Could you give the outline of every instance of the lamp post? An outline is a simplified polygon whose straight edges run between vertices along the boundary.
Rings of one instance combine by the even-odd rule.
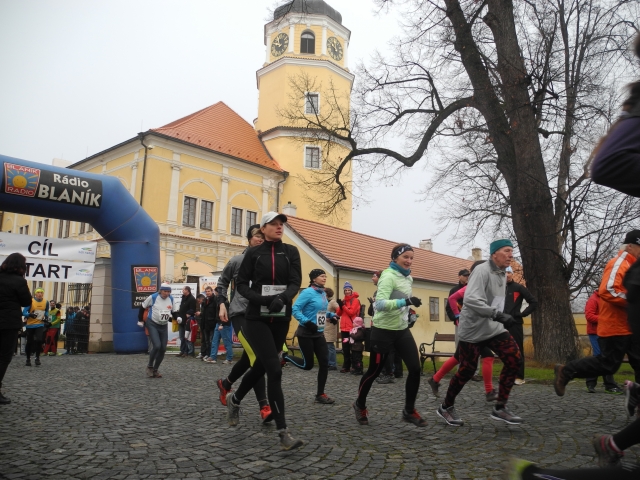
[[[185,282],[187,281],[188,269],[187,265],[186,267],[186,262],[183,262],[183,266],[181,268],[181,272]]]

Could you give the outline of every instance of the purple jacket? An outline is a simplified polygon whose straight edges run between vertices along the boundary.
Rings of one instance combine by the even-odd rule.
[[[640,158],[640,117],[630,117],[620,121],[601,146],[594,160],[592,168],[592,179],[596,183],[613,188],[619,191],[635,197],[640,197]]]

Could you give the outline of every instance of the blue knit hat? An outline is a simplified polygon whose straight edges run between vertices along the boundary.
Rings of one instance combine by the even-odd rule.
[[[497,239],[499,240],[494,240],[490,245],[490,255],[493,255],[495,252],[504,247],[512,247],[513,249],[513,244],[510,239]]]
[[[353,292],[353,286],[347,281],[344,283],[343,290],[346,289],[351,289]]]

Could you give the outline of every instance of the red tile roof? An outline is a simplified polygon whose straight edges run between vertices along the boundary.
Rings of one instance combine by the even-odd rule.
[[[151,129],[151,131],[168,136],[211,150],[278,171],[283,171],[280,165],[269,154],[252,126],[222,101],[159,128]]]
[[[289,216],[288,226],[322,257],[337,268],[366,272],[372,272],[386,268],[390,261],[390,254],[392,249],[398,242],[383,239],[295,217]],[[412,267],[412,277],[416,279],[453,285],[458,284],[458,272],[462,269],[470,267],[473,262],[469,260],[421,249],[415,247],[414,261]]]

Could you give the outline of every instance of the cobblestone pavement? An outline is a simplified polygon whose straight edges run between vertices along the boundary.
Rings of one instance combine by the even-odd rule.
[[[571,383],[564,398],[556,397],[551,386],[528,384],[514,388],[510,406],[527,420],[525,426],[511,426],[490,419],[481,384],[470,382],[459,396],[457,407],[466,424],[460,428],[448,427],[436,415],[437,402],[423,379],[417,408],[430,422],[424,429],[400,421],[405,382],[374,386],[369,399],[370,426],[358,426],[351,409],[359,377],[331,372],[326,392],[337,400],[332,406],[314,404],[316,369],[308,373],[288,366],[283,375],[289,429],[308,443],[297,452],[280,452],[275,428],[261,425],[258,408],[252,393],[245,398],[239,427],[229,427],[226,422],[226,409],[219,404],[214,381],[230,370],[230,366],[168,356],[162,366],[163,379],[150,379],[145,376],[146,355],[81,355],[43,358],[41,367],[24,367],[24,357],[14,357],[5,379],[4,393],[14,401],[0,409],[0,478],[123,479],[163,478],[302,478],[367,479],[418,478],[437,479],[500,478],[505,460],[512,455],[545,464],[566,467],[596,466],[590,441],[593,434],[617,431],[626,425],[622,396],[585,393],[582,382]],[[637,462],[640,448],[634,447],[626,457]]]

